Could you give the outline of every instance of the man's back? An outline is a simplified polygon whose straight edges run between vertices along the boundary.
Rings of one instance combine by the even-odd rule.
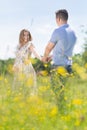
[[[76,37],[74,33],[70,28],[68,24],[65,24],[61,26],[53,32],[52,36],[50,40],[50,42],[54,43],[55,45],[54,49],[53,50],[53,61],[55,65],[67,65],[68,61],[68,57],[71,57],[72,55],[73,49],[76,41]]]

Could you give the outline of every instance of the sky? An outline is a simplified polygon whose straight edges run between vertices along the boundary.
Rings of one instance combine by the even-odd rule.
[[[74,54],[82,53],[83,49],[84,38],[84,34],[81,30],[87,25],[87,18],[86,14],[87,10],[87,0],[82,1],[76,0],[60,0],[62,1],[56,0],[13,0],[4,0],[2,1],[0,0],[0,59],[4,59],[13,58],[15,57],[15,51],[19,41],[19,34],[22,29],[27,29],[31,32],[33,39],[33,44],[35,45],[36,49],[40,55],[43,55],[44,51],[45,48],[49,40],[54,29],[57,28],[56,22],[55,19],[55,12],[60,9],[67,9],[69,13],[69,18],[68,23],[75,32],[77,36],[77,42],[75,47],[73,53]]]

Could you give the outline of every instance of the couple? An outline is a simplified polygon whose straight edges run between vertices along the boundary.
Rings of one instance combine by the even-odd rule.
[[[45,50],[44,54],[42,58],[40,56],[36,51],[34,45],[32,43],[32,37],[29,31],[24,29],[20,33],[19,40],[19,44],[14,65],[14,71],[18,73],[24,71],[26,74],[28,78],[28,79],[32,77],[33,79],[32,86],[35,86],[36,88],[36,74],[33,67],[31,63],[28,59],[32,57],[31,56],[32,52],[35,56],[37,58],[43,62],[48,62],[50,60],[50,56],[49,55],[53,49],[53,54],[52,59],[53,63],[52,67],[54,68],[58,66],[65,66],[69,73],[71,72],[71,67],[72,61],[71,59],[74,46],[76,42],[76,36],[72,29],[70,27],[67,22],[68,20],[68,14],[67,10],[63,9],[59,9],[55,14],[56,14],[56,22],[59,27],[60,28],[55,29],[45,49]]]

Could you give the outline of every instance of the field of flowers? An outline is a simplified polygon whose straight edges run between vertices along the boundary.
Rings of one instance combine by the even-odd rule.
[[[83,67],[79,66],[78,64],[74,63],[73,66],[74,73],[72,74],[67,74],[63,67],[62,69],[61,67],[55,71],[53,69],[52,76],[49,75],[45,75],[47,74],[44,70],[43,75],[38,75],[37,78],[37,88],[38,92],[34,95],[30,95],[28,92],[30,88],[26,87],[26,83],[23,84],[23,86],[20,86],[20,89],[14,90],[12,89],[13,79],[13,74],[11,71],[11,66],[9,69],[10,74],[1,74],[0,77],[0,130],[87,130],[87,64]],[[28,82],[29,85],[32,82]],[[23,78],[22,76],[22,80],[23,82]]]

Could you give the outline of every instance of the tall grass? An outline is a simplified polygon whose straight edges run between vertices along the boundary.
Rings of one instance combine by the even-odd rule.
[[[7,75],[0,75],[0,130],[87,130],[87,81],[87,77],[83,77],[87,74],[82,67],[82,72],[80,68],[76,69],[74,74],[72,75],[64,75],[63,70],[62,73],[62,81],[59,76],[58,74],[53,81],[50,76],[37,76],[37,83],[38,93],[35,95],[29,95],[29,93],[24,94],[21,90],[22,88],[18,90],[18,92],[12,90],[13,76],[13,74]],[[23,89],[24,90],[28,90],[24,84]],[[56,87],[54,90],[54,85],[52,87],[52,83],[54,84],[55,82]],[[61,73],[59,70],[57,74]],[[63,85],[63,87],[60,86]]]

